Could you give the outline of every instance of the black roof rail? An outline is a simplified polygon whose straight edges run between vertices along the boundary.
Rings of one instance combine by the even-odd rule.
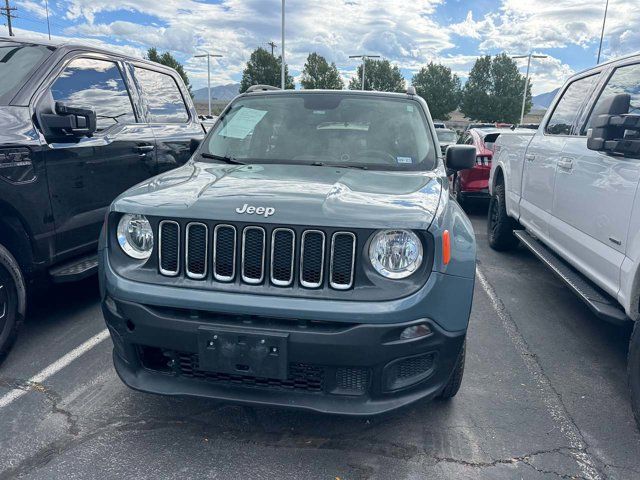
[[[280,88],[274,86],[268,85],[258,84],[260,85],[253,85],[249,87],[246,91],[246,93],[248,93],[258,91],[267,91],[280,90]]]

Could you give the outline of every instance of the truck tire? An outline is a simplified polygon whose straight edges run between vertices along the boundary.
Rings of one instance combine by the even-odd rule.
[[[505,189],[504,184],[499,183],[495,188],[490,200],[487,223],[489,244],[492,249],[499,251],[505,251],[513,248],[518,245],[519,240],[513,233],[517,223],[507,214],[505,200]]]
[[[457,360],[456,364],[449,380],[440,394],[438,398],[442,400],[447,400],[453,398],[458,392],[461,386],[463,377],[466,358],[466,338],[465,340]]]
[[[26,294],[23,276],[19,266],[15,259],[6,248],[0,245],[0,364],[5,359],[17,336],[18,331],[24,319],[26,300]]]
[[[631,394],[632,408],[639,430],[640,428],[640,320],[636,321],[630,342],[628,358],[628,376],[629,386]]]

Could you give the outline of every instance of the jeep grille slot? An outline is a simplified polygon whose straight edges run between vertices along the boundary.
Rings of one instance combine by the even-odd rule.
[[[244,227],[242,239],[242,253],[241,272],[243,281],[250,284],[258,284],[262,282],[264,278],[265,235],[264,228],[254,226]]]
[[[324,264],[325,244],[325,237],[324,232],[317,230],[307,230],[302,234],[301,247],[300,278],[301,285],[307,288],[319,288],[322,284]]]
[[[295,245],[295,234],[293,230],[284,228],[275,228],[272,234],[271,251],[271,281],[274,285],[281,286],[289,286],[293,283],[294,267]]]
[[[353,281],[356,243],[356,238],[354,234],[349,232],[335,232],[332,238],[331,246],[330,269],[330,284],[333,289],[344,290],[351,288]]]
[[[159,267],[161,275],[170,276],[175,276],[179,273],[180,264],[179,257],[180,253],[180,227],[177,222],[165,220],[160,222],[159,231]]]
[[[185,243],[186,247],[185,257],[186,273],[188,277],[195,279],[203,279],[206,277],[208,252],[208,229],[206,225],[202,223],[189,223],[186,228],[186,239]]]
[[[213,260],[214,278],[219,281],[226,282],[232,281],[235,276],[236,250],[236,230],[234,226],[222,224],[218,224],[214,230],[214,237]]]

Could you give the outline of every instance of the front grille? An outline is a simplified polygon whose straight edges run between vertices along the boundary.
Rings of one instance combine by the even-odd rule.
[[[249,387],[289,390],[296,390],[315,393],[324,392],[325,369],[320,366],[298,363],[290,363],[287,380],[283,380],[205,371],[200,369],[198,354],[178,353],[177,358],[177,364],[180,374],[186,377],[195,378],[226,385],[238,385]]]
[[[161,220],[159,224],[158,260],[160,273],[167,276],[175,276],[181,273],[181,257],[184,261],[183,274],[192,279],[201,280],[210,278],[218,282],[239,282],[256,285],[266,283],[279,287],[299,286],[309,289],[329,287],[335,290],[348,290],[354,286],[357,238],[354,233],[344,231],[326,232],[316,229],[310,229],[261,226],[239,226],[227,224],[206,224],[202,222],[187,222],[182,229],[178,222],[171,220]],[[185,248],[181,250],[181,242],[184,242]],[[330,274],[325,275],[325,268]]]
[[[336,381],[337,389],[336,393],[340,393],[350,395],[361,395],[365,393],[368,387],[369,381],[369,370],[367,369],[354,367],[339,367],[336,372]]]

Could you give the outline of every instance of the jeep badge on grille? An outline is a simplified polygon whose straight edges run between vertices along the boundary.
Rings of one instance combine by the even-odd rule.
[[[258,207],[252,206],[245,204],[240,208],[236,208],[235,211],[239,214],[247,214],[251,215],[253,214],[262,215],[266,218],[274,214],[276,209],[272,207]]]

